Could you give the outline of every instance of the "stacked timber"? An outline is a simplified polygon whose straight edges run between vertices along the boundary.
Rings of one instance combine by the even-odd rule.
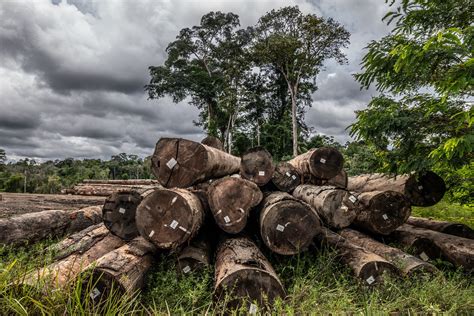
[[[160,185],[154,181],[142,180],[96,180],[97,182],[83,182],[76,185],[71,189],[65,190],[64,193],[69,194],[92,196],[108,196],[113,193],[118,192],[134,190],[141,190],[152,189]],[[132,183],[136,181],[136,185]]]
[[[447,234],[465,238],[474,239],[474,230],[468,226],[461,223],[456,223],[444,221],[440,221],[431,219],[416,217],[412,217],[410,216],[407,221],[408,224],[418,227],[432,230]]]

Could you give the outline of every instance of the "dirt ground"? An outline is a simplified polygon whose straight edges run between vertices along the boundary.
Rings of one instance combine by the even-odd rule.
[[[73,195],[36,194],[2,193],[0,195],[0,218],[3,218],[26,213],[36,212],[53,209],[70,210],[75,210],[86,207],[96,205],[101,205],[105,202],[105,197]]]

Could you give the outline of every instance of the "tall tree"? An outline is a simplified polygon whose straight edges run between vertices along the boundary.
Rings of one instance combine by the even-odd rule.
[[[297,6],[292,7],[285,7],[278,10],[272,10],[260,18],[254,30],[255,41],[254,50],[254,56],[258,66],[270,68],[281,74],[284,78],[291,101],[292,133],[292,147],[294,156],[298,155],[298,140],[297,107],[301,98],[300,91],[303,84],[311,93],[316,90],[316,77],[321,70],[325,60],[333,58],[340,63],[344,63],[346,59],[341,49],[348,46],[350,34],[344,27],[332,19],[324,19],[313,14],[304,15]]]
[[[0,171],[2,170],[6,160],[6,155],[5,150],[4,150],[0,148]]]

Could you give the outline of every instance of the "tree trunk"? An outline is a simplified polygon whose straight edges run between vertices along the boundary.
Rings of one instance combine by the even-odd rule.
[[[196,235],[204,220],[205,214],[204,209],[198,196],[184,189],[163,189],[156,190],[144,198],[138,207],[136,215],[136,224],[140,235],[158,247],[164,249],[171,249],[179,246],[189,240]]]
[[[261,146],[260,141],[260,124],[258,120],[257,121],[257,146],[259,147]]]
[[[297,157],[298,153],[298,140],[297,119],[297,110],[296,97],[293,92],[291,92],[292,110],[292,141],[293,153],[293,157]],[[290,88],[291,90],[291,85]]]
[[[259,224],[261,237],[267,247],[278,254],[287,255],[293,255],[305,250],[311,243],[315,235],[319,232],[321,227],[319,218],[316,212],[312,207],[288,194],[283,192],[273,192],[264,199],[261,205],[260,218]]]
[[[432,258],[441,257],[441,258],[450,262],[456,266],[460,266],[470,272],[474,271],[474,240],[450,235],[427,229],[417,227],[406,224],[396,230],[419,237],[426,238],[432,241],[439,251],[433,251],[429,253],[425,253]]]
[[[348,177],[346,172],[344,169],[340,169],[342,170],[334,177],[330,179],[322,179],[314,177],[308,179],[307,178],[305,183],[310,184],[321,186],[332,186],[343,189],[347,189],[348,183]]]
[[[214,148],[188,140],[173,138],[161,138],[156,145],[154,153],[152,157],[152,171],[163,186],[168,187],[188,187],[195,183],[201,182],[210,178],[217,178],[239,172],[240,159],[236,157]]]
[[[190,243],[190,245],[184,247],[179,253],[176,266],[177,270],[179,274],[185,275],[190,273],[199,271],[210,266],[211,262],[211,244],[209,238],[204,233],[201,234]]]
[[[209,205],[215,220],[219,227],[225,232],[235,234],[240,232],[245,228],[250,210],[261,202],[263,196],[258,186],[254,183],[244,179],[233,177],[225,177],[225,178],[212,182],[207,192]]]
[[[215,269],[215,291],[214,296],[215,300],[225,299],[227,295],[231,298],[227,303],[226,307],[228,310],[236,308],[244,304],[243,300],[252,301],[256,301],[262,308],[267,301],[270,305],[276,298],[280,297],[284,298],[286,294],[282,284],[269,262],[257,247],[250,239],[243,237],[236,238],[228,238],[221,242],[217,251]],[[257,307],[250,303],[249,312],[251,313]]]
[[[87,228],[71,236],[59,243],[51,246],[51,249],[57,251],[54,262],[47,266],[28,274],[21,283],[22,285],[33,286],[40,284],[50,289],[64,288],[77,278],[83,269],[101,256],[122,246],[125,243],[119,238],[111,234],[101,223]]]
[[[426,172],[418,176],[405,174],[403,175],[392,176],[381,174],[365,174],[349,178],[348,188],[350,191],[361,192],[367,192],[377,190],[390,190],[404,193],[413,206],[432,206],[441,200],[446,190],[444,180],[433,172]]]
[[[408,224],[418,227],[432,230],[455,236],[471,239],[474,239],[474,230],[468,226],[461,223],[455,223],[451,222],[434,220],[426,218],[414,217],[410,216],[407,221]]]
[[[409,203],[403,194],[393,191],[373,191],[369,192],[364,192],[357,196],[359,201],[360,209],[356,217],[353,222],[354,225],[358,227],[376,234],[388,235],[401,225],[406,222],[411,213],[411,208]]]
[[[304,183],[315,177],[319,179],[331,179],[341,172],[344,160],[342,154],[337,149],[328,147],[322,147],[324,148],[312,149],[305,153],[298,156],[287,162],[293,165],[304,179]]]
[[[102,212],[103,221],[106,227],[115,235],[126,241],[131,240],[138,236],[139,234],[136,224],[135,217],[137,208],[141,201],[148,195],[152,193],[155,189],[146,189],[142,190],[134,190],[119,192],[115,192],[106,199]]]
[[[100,223],[101,219],[102,206],[92,206],[75,211],[53,210],[24,214],[19,216],[4,219],[0,219],[0,244],[7,245],[18,245],[36,242],[51,237],[59,237],[73,233],[95,224]]]
[[[209,135],[208,136],[204,138],[201,142],[201,144],[203,144],[207,146],[212,147],[219,150],[224,151],[224,147],[222,142],[221,141],[221,140],[216,137]]]
[[[146,179],[140,179],[118,180],[107,180],[109,179],[104,180],[98,179],[100,180],[94,179],[86,179],[81,182],[83,184],[91,184],[112,185],[155,185],[160,183],[156,180]]]
[[[119,248],[112,251],[99,258],[94,263],[87,267],[81,275],[82,283],[82,295],[83,299],[89,299],[95,303],[103,302],[113,293],[118,293],[124,295],[133,295],[144,286],[145,277],[148,270],[152,267],[154,260],[154,255],[157,250],[153,245],[141,237],[138,237]]]
[[[271,180],[272,182],[278,190],[285,192],[292,192],[301,182],[301,177],[295,167],[290,164],[286,162],[281,162],[277,164]]]
[[[297,187],[293,192],[294,197],[307,203],[313,207],[324,222],[330,226],[336,228],[343,228],[348,226],[353,222],[357,215],[358,211],[358,200],[346,190],[340,189],[330,186],[322,186],[322,187],[304,184]]]
[[[242,156],[240,164],[240,174],[243,178],[251,181],[255,183],[259,186],[262,186],[268,183],[272,178],[275,168],[272,158],[271,154],[267,150],[262,147],[255,147],[246,151]]]
[[[382,283],[384,278],[385,274],[394,275],[398,274],[397,268],[392,264],[380,256],[350,242],[343,237],[324,227],[322,229],[322,233],[316,236],[317,241],[330,247],[335,249],[338,253],[340,259],[343,263],[351,268],[356,277],[360,278],[366,285],[371,285],[371,286]]]
[[[419,274],[433,274],[439,271],[432,265],[411,255],[408,254],[397,248],[391,247],[374,240],[368,236],[355,230],[346,228],[340,231],[339,234],[350,242],[376,254],[384,258],[393,264],[401,271],[404,276],[413,276]]]

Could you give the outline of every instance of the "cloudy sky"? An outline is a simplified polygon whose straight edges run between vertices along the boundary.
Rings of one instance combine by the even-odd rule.
[[[200,17],[210,11],[234,12],[239,15],[243,27],[254,24],[260,16],[272,9],[297,4],[303,12],[334,18],[345,26],[351,33],[351,43],[346,52],[349,63],[342,66],[328,61],[325,71],[318,76],[319,89],[313,96],[313,105],[306,115],[307,124],[320,133],[334,136],[341,142],[350,139],[345,128],[355,119],[354,110],[364,108],[371,96],[377,93],[373,90],[361,90],[350,74],[359,71],[364,46],[371,40],[381,38],[390,29],[380,20],[387,10],[386,2],[379,0],[199,0],[0,0],[0,148],[5,149],[9,158],[33,157],[44,160],[69,157],[82,158],[106,158],[121,152],[133,153],[143,156],[150,155],[157,140],[163,136],[177,136],[198,140],[203,137],[203,131],[191,122],[197,118],[197,111],[185,102],[175,105],[170,99],[148,100],[143,87],[149,80],[147,66],[161,64],[165,58],[165,48],[175,37],[180,29],[199,24]]]

